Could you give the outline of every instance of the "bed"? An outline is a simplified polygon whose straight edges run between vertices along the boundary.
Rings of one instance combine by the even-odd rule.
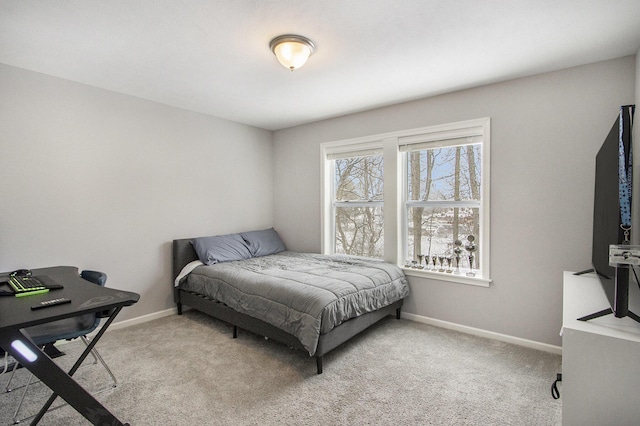
[[[388,315],[395,315],[399,320],[403,299],[409,295],[409,288],[402,270],[394,265],[376,260],[340,255],[327,256],[288,251],[273,229],[228,235],[173,240],[173,282],[174,299],[180,316],[185,305],[232,325],[233,337],[237,337],[238,329],[246,330],[304,351],[316,359],[317,373],[323,372],[323,356],[330,351]]]

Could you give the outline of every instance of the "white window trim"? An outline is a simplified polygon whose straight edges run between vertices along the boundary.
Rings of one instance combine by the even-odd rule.
[[[333,181],[332,161],[326,161],[329,156],[351,155],[360,151],[382,150],[384,157],[384,236],[384,260],[402,266],[407,275],[448,282],[453,282],[488,287],[491,282],[490,275],[490,137],[490,117],[478,119],[381,134],[358,138],[322,143],[320,147],[321,175],[321,245],[322,253],[333,254],[333,203],[331,198]],[[483,277],[471,277],[420,270],[403,267],[406,236],[402,237],[407,219],[403,201],[405,188],[404,175],[406,171],[403,152],[407,145],[437,141],[442,141],[443,146],[451,143],[455,143],[454,139],[482,135],[482,179],[481,186],[482,200],[481,205],[482,217],[480,243]]]
[[[451,281],[488,287],[490,283],[490,242],[488,237],[490,233],[490,118],[485,118],[420,129],[416,129],[416,134],[398,140],[398,151],[405,152],[412,148],[441,147],[460,144],[460,138],[474,138],[479,136],[482,140],[481,150],[482,173],[480,210],[482,216],[479,236],[481,257],[481,266],[482,276],[470,277],[463,275],[453,275],[410,268],[404,268],[406,275],[425,277],[446,281]],[[402,230],[406,230],[408,221],[406,209],[402,208]],[[406,199],[406,182],[403,181],[402,196],[400,203],[404,206],[403,200]],[[403,162],[402,177],[406,176],[406,156],[402,154]],[[403,257],[406,257],[406,245],[402,244],[399,248]]]
[[[322,234],[321,249],[323,254],[334,254],[335,250],[335,244],[333,244],[333,236],[335,235],[334,206],[332,195],[334,191],[333,185],[334,178],[333,161],[325,161],[331,159],[351,157],[360,154],[365,155],[380,151],[382,148],[382,141],[374,137],[367,137],[344,141],[330,142],[321,144],[321,204],[322,208],[321,213]],[[354,202],[349,205],[355,206]],[[387,247],[385,242],[385,253]]]

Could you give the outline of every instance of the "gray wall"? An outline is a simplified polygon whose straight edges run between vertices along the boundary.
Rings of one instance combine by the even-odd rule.
[[[4,161],[0,171],[0,270],[65,264],[107,271],[110,285],[141,293],[141,302],[122,312],[120,320],[158,312],[173,306],[168,282],[170,275],[170,239],[275,226],[291,250],[320,251],[320,143],[488,116],[492,118],[492,275],[494,282],[489,289],[411,277],[412,295],[404,309],[413,314],[559,346],[560,342],[562,271],[589,267],[594,156],[622,104],[633,103],[640,89],[634,86],[640,67],[633,56],[557,72],[525,78],[314,123],[274,133],[0,64],[0,152]],[[27,173],[22,166],[36,168]]]
[[[562,270],[586,270],[590,265],[594,160],[597,151],[613,123],[620,105],[634,103],[636,60],[633,56],[448,94],[274,132],[275,188],[274,223],[291,250],[319,252],[320,248],[320,143],[477,118],[491,116],[491,267],[493,283],[487,288],[409,277],[412,295],[406,304],[405,311],[421,316],[525,339],[559,346],[562,308]]]
[[[121,313],[120,320],[157,312],[172,307],[170,280],[170,243],[172,239],[268,227],[272,225],[273,175],[271,132],[0,64],[0,201],[0,270],[43,267],[61,264],[101,270],[108,273],[108,285],[141,293],[141,302]]]

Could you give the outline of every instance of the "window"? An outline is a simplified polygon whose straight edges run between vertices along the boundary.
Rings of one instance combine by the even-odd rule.
[[[331,252],[336,253],[378,258],[382,258],[384,241],[383,202],[384,172],[382,151],[374,149],[364,149],[359,151],[339,152],[328,155],[330,173],[333,177],[331,189],[331,229],[333,230],[331,238],[332,248]]]
[[[490,119],[481,119],[373,136],[356,140],[326,143],[321,146],[323,166],[323,252],[349,254],[380,258],[404,266],[407,274],[432,277],[437,279],[489,286],[489,167]]]
[[[481,160],[482,147],[481,142],[472,142],[473,137],[449,141],[443,146],[437,142],[424,145],[420,144],[410,146],[405,154],[407,165],[406,172],[406,196],[404,203],[406,214],[406,243],[407,265],[417,262],[414,267],[451,273],[462,273],[461,268],[467,269],[465,273],[476,275],[474,270],[478,269],[480,255],[476,243],[480,230],[480,221],[482,169]]]

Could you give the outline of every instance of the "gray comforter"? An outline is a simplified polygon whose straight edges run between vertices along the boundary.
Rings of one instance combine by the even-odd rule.
[[[319,335],[327,332],[349,319],[381,308],[409,296],[409,286],[401,269],[394,265],[377,260],[337,255],[330,256],[315,254],[305,254],[287,251],[273,255],[198,267],[180,282],[180,288],[204,294],[221,302],[240,312],[267,322],[297,337],[313,357],[316,351]]]

